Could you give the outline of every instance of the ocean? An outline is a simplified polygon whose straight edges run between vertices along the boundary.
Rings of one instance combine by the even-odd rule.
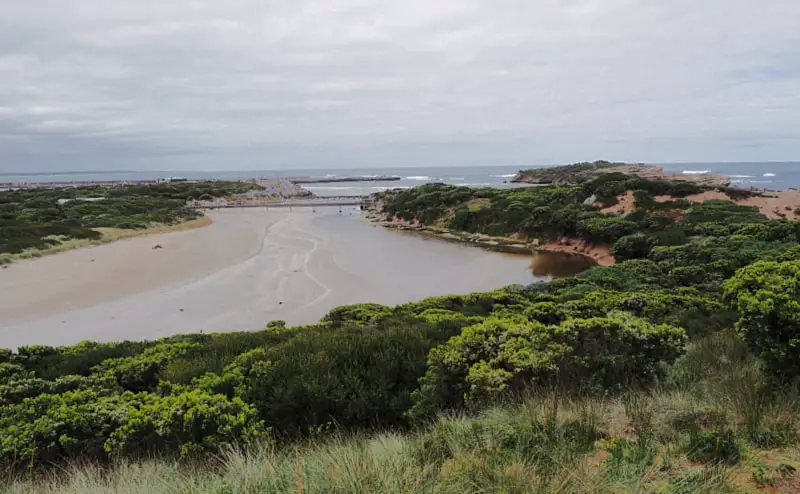
[[[139,171],[65,172],[53,174],[37,173],[0,174],[0,182],[39,182],[127,180],[151,180],[160,178],[181,177],[192,179],[223,179],[240,180],[256,178],[305,177],[398,176],[401,180],[382,182],[357,182],[310,184],[303,187],[320,196],[337,196],[364,195],[391,188],[408,188],[428,183],[438,182],[464,186],[514,187],[509,182],[520,168],[543,168],[544,166],[484,166],[480,167],[423,167],[336,169],[302,169],[275,171],[266,170],[244,171]],[[661,164],[667,172],[691,175],[712,173],[730,176],[733,185],[738,187],[783,190],[790,188],[800,188],[800,162],[753,162],[749,163],[697,163]]]

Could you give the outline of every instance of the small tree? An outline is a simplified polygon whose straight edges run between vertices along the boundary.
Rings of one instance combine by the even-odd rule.
[[[647,234],[641,233],[625,236],[616,241],[613,247],[612,253],[617,261],[620,262],[631,259],[643,259],[647,257],[655,244],[655,240]]]
[[[775,374],[785,378],[800,377],[800,260],[780,263],[761,261],[741,269],[724,284],[726,299],[740,315],[737,328],[747,342],[750,349],[761,358]]]

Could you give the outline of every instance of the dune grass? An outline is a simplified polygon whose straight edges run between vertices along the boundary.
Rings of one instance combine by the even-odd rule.
[[[0,265],[10,264],[18,260],[34,259],[86,247],[100,245],[135,237],[160,234],[178,231],[183,231],[208,226],[214,222],[209,216],[170,225],[160,224],[152,224],[143,229],[101,228],[93,229],[103,235],[97,239],[56,239],[60,242],[46,249],[30,249],[18,254],[10,254],[6,253],[0,254]]]
[[[685,397],[665,393],[642,397],[639,410],[622,400],[600,401],[560,401],[552,395],[530,400],[520,407],[491,409],[476,417],[459,416],[441,419],[427,431],[405,435],[384,433],[378,435],[330,436],[298,445],[279,446],[268,442],[247,451],[233,448],[206,462],[190,464],[163,460],[120,463],[111,472],[91,465],[74,465],[48,475],[12,480],[3,492],[19,494],[28,493],[310,493],[530,493],[537,492],[592,493],[645,492],[754,492],[765,486],[776,488],[794,480],[791,474],[797,467],[796,450],[754,451],[738,463],[691,461],[690,435],[665,441],[656,432],[662,422],[641,423],[638,413],[665,404],[689,414]]]
[[[91,465],[73,465],[46,473],[27,473],[6,481],[1,490],[10,494],[45,493],[309,493],[603,493],[634,492],[678,493],[798,492],[800,460],[797,435],[800,430],[800,401],[796,394],[762,395],[765,378],[757,361],[745,354],[730,333],[723,332],[692,344],[687,354],[669,371],[669,381],[651,390],[632,391],[611,397],[565,395],[556,391],[540,392],[516,404],[499,405],[479,413],[444,416],[414,431],[373,433],[319,433],[299,442],[280,443],[269,439],[247,449],[229,447],[215,457],[181,462],[163,458],[122,462],[106,469]]]

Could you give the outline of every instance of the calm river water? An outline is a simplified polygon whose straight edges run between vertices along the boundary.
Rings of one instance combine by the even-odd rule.
[[[357,209],[333,210],[298,208],[294,210],[227,210],[211,213],[215,224],[198,230],[138,238],[14,264],[0,273],[0,348],[34,344],[61,345],[87,340],[107,341],[153,339],[178,333],[256,330],[272,320],[284,320],[290,325],[314,323],[336,306],[367,302],[395,305],[431,296],[492,290],[513,284],[528,284],[554,276],[566,276],[588,267],[584,258],[555,254],[532,256],[502,254],[460,244],[391,231],[363,222]]]

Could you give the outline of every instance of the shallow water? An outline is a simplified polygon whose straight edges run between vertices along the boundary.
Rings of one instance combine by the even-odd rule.
[[[212,214],[215,224],[199,230],[131,240],[16,264],[0,273],[0,347],[40,344],[55,345],[73,344],[83,340],[109,341],[151,339],[187,332],[214,332],[261,329],[268,321],[281,319],[292,325],[316,322],[333,308],[342,305],[367,302],[395,305],[431,296],[492,290],[513,284],[524,284],[575,272],[577,257],[556,255],[523,256],[497,253],[474,247],[387,230],[364,222],[357,210],[296,209],[292,211],[228,210]],[[158,242],[164,249],[151,249]]]

